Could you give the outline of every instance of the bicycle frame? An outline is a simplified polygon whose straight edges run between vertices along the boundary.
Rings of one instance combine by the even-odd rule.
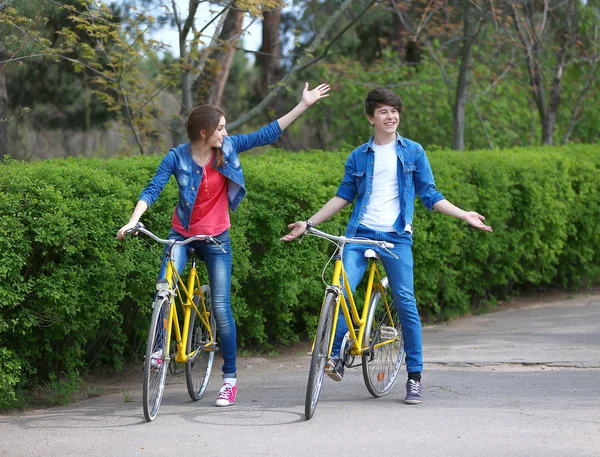
[[[345,244],[351,241],[344,237],[332,237],[341,243],[338,246],[338,252],[334,257],[334,270],[331,284],[326,287],[325,298],[330,292],[336,295],[332,332],[329,343],[327,357],[331,355],[337,327],[339,312],[341,308],[348,328],[349,338],[352,342],[349,352],[352,355],[362,355],[368,350],[393,343],[393,339],[381,342],[370,347],[361,345],[364,338],[371,299],[374,291],[381,292],[387,312],[392,319],[383,283],[377,267],[376,257],[369,261],[367,288],[361,313],[359,313],[343,264],[343,252]],[[324,233],[311,228],[310,233],[326,238]],[[324,298],[322,306],[326,303]],[[358,332],[354,329],[358,326]],[[342,292],[342,287],[345,293]]]
[[[177,306],[172,306],[166,327],[168,330],[168,335],[166,347],[166,354],[170,353],[169,352],[173,328],[175,332],[176,350],[175,361],[183,363],[187,362],[189,358],[194,357],[196,351],[186,355],[185,349],[187,344],[187,339],[192,308],[207,329],[209,329],[211,337],[209,344],[205,345],[205,350],[212,350],[214,343],[212,337],[213,333],[210,324],[209,314],[206,309],[204,297],[200,290],[196,288],[196,284],[201,284],[197,273],[196,260],[193,260],[186,287],[181,277],[176,269],[173,261],[171,257],[171,251],[173,244],[168,248],[167,259],[166,279],[169,286],[169,291],[173,296],[173,302],[178,298],[183,311],[183,328],[181,327],[177,311]],[[200,311],[192,299],[195,293],[200,299],[201,310]]]
[[[329,345],[328,355],[330,356],[337,327],[339,312],[341,309],[348,327],[349,337],[354,343],[350,350],[350,354],[355,355],[360,355],[369,347],[363,347],[359,342],[363,341],[366,328],[366,322],[373,290],[378,290],[382,292],[387,307],[387,300],[384,294],[384,290],[375,260],[369,262],[367,287],[362,310],[359,315],[358,308],[351,290],[343,264],[342,256],[338,255],[335,262],[331,289],[335,288],[338,297],[334,313],[334,319],[331,339]],[[342,279],[346,294],[341,293],[342,285]],[[355,329],[356,325],[358,328],[358,334]]]
[[[175,330],[176,352],[174,361],[184,363],[195,356],[197,351],[186,354],[187,340],[192,308],[210,334],[210,341],[204,347],[204,351],[211,351],[216,346],[213,337],[214,333],[210,324],[210,315],[206,308],[206,304],[201,290],[195,287],[201,283],[197,273],[196,260],[194,258],[186,286],[175,266],[172,256],[173,247],[177,244],[187,244],[195,240],[205,240],[216,242],[213,237],[201,235],[189,238],[184,242],[162,239],[145,229],[144,224],[138,223],[131,233],[141,232],[158,242],[167,245],[166,256],[167,267],[165,280],[159,280],[156,285],[157,293],[157,298],[170,296],[173,304],[177,296],[183,311],[183,329],[180,324],[176,306],[171,306],[167,323],[163,322],[164,328],[167,332],[166,354],[170,354],[170,343],[173,329]],[[194,295],[199,297],[200,310],[194,302]]]

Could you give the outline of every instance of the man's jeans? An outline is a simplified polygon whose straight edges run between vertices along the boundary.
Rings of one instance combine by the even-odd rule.
[[[215,237],[226,252],[225,254],[216,244],[204,241],[196,241],[183,246],[175,246],[172,252],[174,264],[178,272],[182,273],[187,261],[187,249],[194,247],[197,254],[206,264],[211,292],[212,307],[216,320],[221,352],[225,363],[222,368],[224,377],[235,377],[236,371],[236,328],[231,309],[230,296],[232,261],[232,256],[228,231],[226,231]],[[167,238],[183,241],[187,238],[172,229]],[[164,279],[166,275],[166,262],[164,258],[158,279]]]
[[[406,233],[401,235],[395,232],[381,232],[359,225],[355,236],[393,243],[394,247],[391,251],[399,258],[396,259],[380,247],[348,243],[344,248],[344,265],[350,286],[353,294],[361,280],[368,264],[368,260],[363,253],[370,248],[375,250],[379,255],[384,266],[401,324],[406,356],[406,367],[408,372],[419,372],[423,371],[422,354],[422,342],[421,323],[414,294],[413,273],[412,240],[411,234]],[[340,311],[332,353],[333,356],[339,356],[340,348],[343,338],[348,329],[343,313]]]

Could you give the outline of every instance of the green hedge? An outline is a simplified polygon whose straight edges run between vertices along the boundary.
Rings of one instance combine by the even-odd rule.
[[[121,243],[115,239],[116,230],[127,221],[138,196],[158,166],[160,156],[108,160],[70,159],[28,163],[6,160],[0,164],[0,349],[3,362],[0,378],[0,407],[14,397],[15,389],[63,372],[72,372],[98,365],[121,366],[123,362],[139,358],[143,350],[154,285],[163,249],[140,238]],[[414,227],[415,284],[420,310],[425,320],[445,319],[468,313],[477,307],[529,287],[583,287],[599,281],[600,272],[600,184],[597,178],[600,165],[600,146],[591,146],[466,152],[434,151],[429,153],[438,187],[453,204],[485,214],[495,231],[491,234],[478,231],[455,219],[428,212],[418,203]],[[289,222],[307,218],[336,193],[348,151],[292,153],[272,150],[260,156],[246,155],[243,162],[249,194],[232,218],[233,270],[232,301],[241,346],[254,348],[296,341],[314,327],[323,290],[321,273],[332,251],[326,241],[310,238],[290,244],[279,242]],[[143,219],[148,228],[166,237],[178,193],[173,181]],[[350,209],[322,226],[325,231],[343,233]]]

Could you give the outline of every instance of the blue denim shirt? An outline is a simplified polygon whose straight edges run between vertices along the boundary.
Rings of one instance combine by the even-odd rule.
[[[397,169],[400,201],[400,213],[394,223],[394,228],[397,233],[403,234],[407,231],[412,233],[412,225],[414,210],[414,202],[417,194],[428,210],[432,210],[435,203],[444,199],[443,194],[436,190],[433,174],[428,160],[424,150],[420,144],[402,137],[396,133],[397,140],[396,149],[400,163]],[[357,199],[345,234],[348,238],[355,236],[358,227],[364,217],[373,186],[374,163],[373,136],[369,141],[355,149],[348,158],[345,165],[345,174],[336,194],[340,198],[352,202]]]
[[[149,184],[142,192],[139,199],[145,201],[149,207],[155,202],[167,183],[172,174],[176,177],[179,189],[179,199],[176,209],[177,216],[185,229],[189,230],[191,215],[204,170],[194,162],[191,155],[191,143],[185,143],[170,149],[160,164],[156,173]],[[246,193],[243,173],[238,154],[249,149],[273,143],[283,133],[277,121],[274,121],[257,132],[224,137],[222,148],[224,155],[224,165],[216,169],[228,179],[228,198],[229,206],[234,212]]]

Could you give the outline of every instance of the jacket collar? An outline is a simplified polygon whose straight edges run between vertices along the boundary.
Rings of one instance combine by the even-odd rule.
[[[373,148],[374,140],[374,135],[372,135],[367,143],[367,152],[374,152]],[[400,143],[402,147],[406,147],[406,143],[403,137],[401,137],[396,131],[396,141]]]

